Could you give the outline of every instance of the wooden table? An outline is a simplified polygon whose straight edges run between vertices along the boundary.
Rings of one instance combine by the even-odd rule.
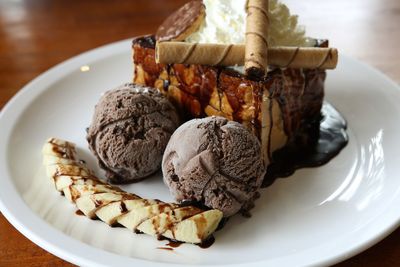
[[[145,0],[123,1],[87,0],[83,1],[55,0],[0,0],[0,109],[25,84],[50,67],[84,51],[115,41],[155,31],[157,27],[168,14],[182,4],[186,0]],[[400,0],[341,0],[331,1],[309,0],[305,1],[285,0],[294,12],[301,15],[300,21],[306,26],[309,36],[325,37],[330,39],[331,45],[337,47],[342,52],[362,60],[379,69],[396,81],[400,83],[400,53],[398,48],[400,41]],[[71,266],[70,264],[46,252],[28,240],[18,232],[0,214],[0,266]],[[338,265],[339,266],[400,266],[400,228],[379,243],[366,251]]]

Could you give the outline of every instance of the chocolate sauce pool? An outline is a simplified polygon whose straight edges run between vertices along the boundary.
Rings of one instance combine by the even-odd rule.
[[[338,154],[346,145],[348,142],[348,136],[346,132],[347,126],[346,120],[341,115],[333,106],[325,102],[321,110],[322,118],[319,127],[319,131],[311,135],[312,141],[311,139],[308,146],[292,144],[284,147],[274,152],[272,156],[272,162],[269,166],[263,182],[262,187],[266,187],[270,185],[279,177],[287,177],[293,174],[298,168],[313,167],[317,167],[325,164]]]

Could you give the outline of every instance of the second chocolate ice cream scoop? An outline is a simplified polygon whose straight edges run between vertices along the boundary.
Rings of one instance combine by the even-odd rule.
[[[196,119],[185,123],[174,132],[168,144],[163,157],[162,166],[164,181],[177,201],[195,201],[212,208],[221,210],[226,218],[240,211],[245,211],[250,207],[262,182],[265,171],[265,167],[261,158],[260,145],[258,139],[241,124],[221,117],[209,117],[202,119]]]

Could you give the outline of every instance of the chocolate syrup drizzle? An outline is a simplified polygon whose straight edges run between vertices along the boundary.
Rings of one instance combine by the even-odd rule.
[[[310,123],[310,131],[307,132],[309,140],[307,145],[298,145],[305,143],[300,141],[298,142],[295,141],[279,150],[275,151],[272,155],[272,162],[268,167],[262,186],[263,187],[268,187],[279,177],[287,177],[293,174],[298,168],[313,167],[317,167],[325,164],[338,154],[348,143],[348,136],[346,132],[347,126],[346,120],[341,115],[333,106],[327,103],[324,103],[321,112],[321,120]],[[304,136],[300,136],[299,139],[304,138]]]

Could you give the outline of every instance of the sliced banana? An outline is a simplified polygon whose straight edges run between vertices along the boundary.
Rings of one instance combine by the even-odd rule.
[[[123,200],[114,202],[104,206],[98,208],[96,212],[97,217],[106,223],[110,225],[117,223],[126,226],[132,225],[135,222],[129,223],[131,221],[127,217],[130,211],[134,210],[136,211],[141,209],[144,207],[156,204],[160,202],[154,201],[138,198],[139,199]],[[136,230],[132,227],[126,227],[132,230]],[[122,214],[125,217],[121,217]]]
[[[181,221],[175,225],[171,230],[168,230],[162,235],[166,237],[177,240],[186,240],[183,242],[192,243],[200,243],[205,240],[217,229],[218,225],[222,218],[222,212],[218,210],[214,209],[212,210],[208,210]]]
[[[151,235],[156,236],[164,234],[167,231],[172,229],[173,234],[175,230],[173,229],[176,224],[187,218],[191,217],[204,211],[203,210],[196,208],[190,207],[182,207],[171,210],[167,212],[161,213],[150,218],[146,220],[138,226],[138,230]]]
[[[94,180],[89,179],[88,181],[85,177],[79,176],[60,175],[55,177],[54,180],[56,188],[59,191],[63,191],[63,190],[71,185],[76,184],[93,184],[94,182]]]
[[[46,165],[57,164],[70,165],[74,165],[81,164],[75,160],[71,159],[62,158],[44,154],[43,157],[43,164]]]
[[[91,218],[95,218],[97,208],[107,205],[113,202],[121,200],[123,196],[121,194],[117,194],[108,192],[109,193],[101,193],[84,195],[76,199],[76,202],[75,202],[77,206],[87,217]]]
[[[78,208],[89,218],[97,218],[110,225],[119,224],[133,231],[139,231],[154,236],[162,236],[182,242],[193,243],[200,243],[208,238],[216,229],[222,218],[222,212],[218,210],[205,210],[192,206],[182,206],[172,203],[165,203],[159,200],[151,199],[143,199],[134,194],[127,193],[116,187],[106,184],[99,179],[86,167],[84,162],[78,160],[77,157],[75,144],[61,139],[49,138],[43,147],[43,162],[46,167],[47,176],[53,179],[56,189],[64,194],[67,199],[76,204]]]
[[[47,176],[51,177],[62,176],[60,175],[69,176],[78,176],[87,177],[91,176],[91,172],[85,167],[83,167],[75,165],[66,165],[58,163],[57,164],[53,164],[49,165],[46,166]]]
[[[45,144],[42,149],[42,154],[45,155],[49,155],[55,157],[61,158],[63,159],[76,160],[76,148],[75,144],[69,142],[64,140],[52,138],[49,138]]]
[[[139,229],[139,227],[143,222],[161,213],[166,212],[173,210],[176,206],[171,204],[163,203],[153,205],[140,207],[131,210],[125,214],[121,215],[119,219],[118,218],[118,223],[133,231],[138,230],[143,231]]]

